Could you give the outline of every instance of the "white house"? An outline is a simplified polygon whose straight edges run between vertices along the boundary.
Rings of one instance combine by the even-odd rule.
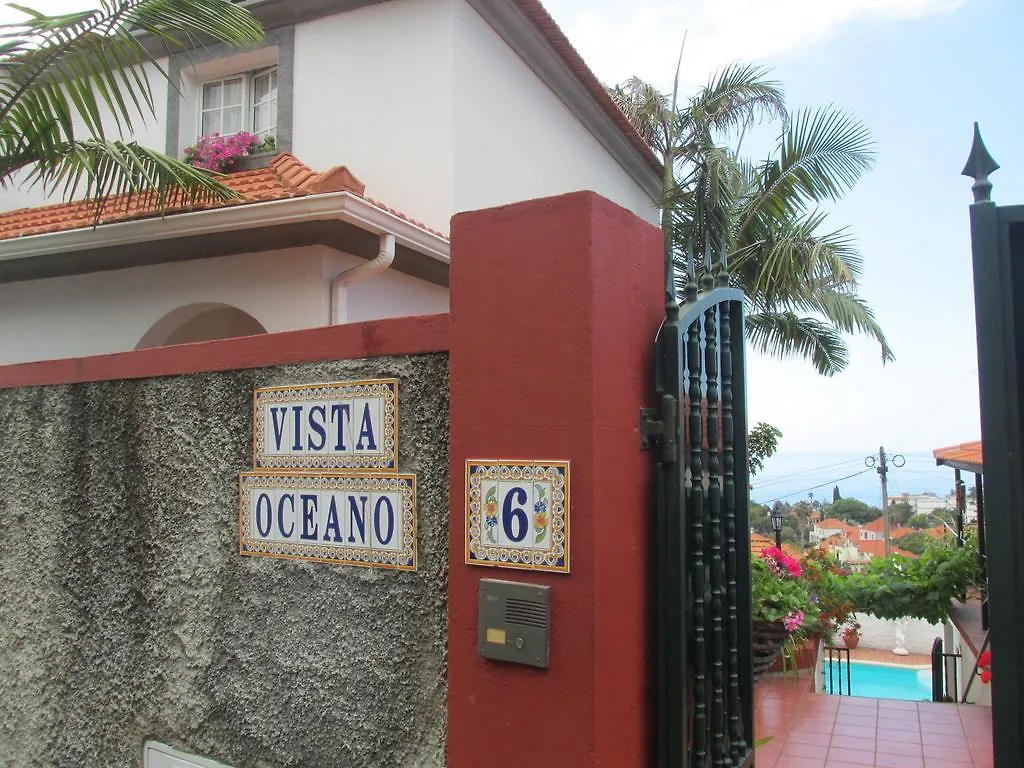
[[[816,523],[811,529],[809,533],[809,539],[812,544],[817,544],[834,536],[840,536],[848,538],[857,538],[857,528],[837,519],[831,518],[826,518]]]
[[[151,78],[161,115],[139,127],[133,138],[179,156],[203,133],[247,130],[274,137],[279,155],[269,166],[230,179],[248,199],[240,204],[155,217],[142,210],[110,207],[97,227],[79,204],[36,208],[49,202],[38,189],[11,189],[0,192],[0,257],[0,364],[130,350],[140,347],[447,310],[448,222],[456,212],[579,190],[591,190],[656,223],[660,163],[612,103],[599,82],[536,0],[255,0],[248,5],[268,30],[263,45],[243,52],[218,45],[172,55],[159,62],[182,87],[172,89],[157,73]]]

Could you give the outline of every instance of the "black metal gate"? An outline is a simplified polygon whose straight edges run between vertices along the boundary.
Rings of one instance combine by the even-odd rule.
[[[992,714],[995,768],[1017,768],[1024,764],[1024,645],[1020,640],[1024,619],[1024,205],[998,206],[991,199],[992,184],[987,177],[999,167],[986,150],[976,123],[973,146],[963,174],[973,178],[974,203],[970,210],[978,352],[979,391],[984,470],[984,526],[986,530],[986,571],[988,575],[989,635],[992,652]]]
[[[682,306],[670,297],[656,344],[658,410],[643,413],[644,440],[658,451],[657,584],[658,768],[696,768],[752,765],[753,749],[753,687],[746,405],[742,292],[730,287],[724,257],[714,275],[709,262],[698,287],[692,258]]]

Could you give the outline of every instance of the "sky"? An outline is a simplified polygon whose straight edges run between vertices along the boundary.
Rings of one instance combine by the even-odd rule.
[[[832,453],[867,455],[883,445],[891,452],[928,456],[933,448],[980,438],[969,223],[970,181],[959,175],[970,148],[973,122],[979,121],[988,147],[1003,169],[992,176],[996,202],[1024,204],[1024,43],[1024,2],[1018,0],[647,0],[545,0],[547,8],[601,80],[615,84],[634,74],[668,90],[684,35],[682,90],[689,93],[715,70],[735,60],[770,66],[772,77],[783,85],[790,108],[833,104],[867,124],[876,142],[876,167],[830,212],[829,228],[849,227],[859,244],[865,263],[860,292],[873,308],[896,354],[896,362],[882,366],[877,346],[865,339],[853,338],[849,370],[833,378],[821,378],[807,362],[752,357],[748,371],[750,420],[771,422],[783,432],[779,456],[769,461],[763,476],[785,474],[787,457]],[[47,12],[81,8],[82,0],[35,0],[31,5]],[[0,21],[9,21],[15,13],[3,7]]]
[[[634,74],[668,90],[684,34],[683,93],[691,92],[715,70],[735,60],[770,66],[771,76],[783,85],[790,108],[833,104],[867,124],[876,142],[876,166],[829,215],[828,228],[850,227],[866,262],[860,292],[873,308],[896,354],[896,362],[882,366],[877,346],[864,338],[852,340],[849,370],[832,378],[823,378],[805,361],[752,358],[748,374],[750,418],[770,422],[783,431],[779,456],[765,465],[765,483],[816,453],[825,466],[832,454],[868,455],[884,444],[888,451],[915,455],[919,475],[904,474],[904,490],[949,490],[948,478],[926,470],[931,449],[980,438],[971,257],[968,222],[971,180],[959,175],[970,149],[974,121],[979,121],[987,146],[1004,169],[992,175],[996,202],[1024,204],[1024,44],[1024,2],[1017,0],[737,0],[626,3],[605,0],[548,0],[547,8],[603,82],[617,83]]]
[[[960,174],[970,148],[974,120],[979,122],[988,148],[1004,169],[992,175],[994,200],[1007,204],[1024,203],[1024,3],[1019,0],[750,0],[627,2],[618,0],[546,0],[547,8],[598,76],[606,83],[620,82],[634,74],[668,91],[683,38],[682,93],[690,93],[720,67],[735,61],[764,64],[785,89],[789,108],[835,105],[868,125],[876,143],[876,167],[829,213],[828,228],[850,227],[865,260],[860,292],[874,310],[896,354],[896,362],[882,366],[878,346],[866,339],[852,339],[850,368],[833,378],[821,378],[807,362],[751,356],[748,375],[750,419],[775,424],[783,433],[779,451],[754,481],[753,497],[763,500],[785,495],[794,502],[811,486],[826,483],[816,494],[831,494],[829,481],[864,469],[863,456],[885,449],[910,456],[905,466],[890,473],[890,493],[932,491],[944,494],[952,485],[951,470],[933,466],[931,449],[980,438],[971,256],[968,219],[971,181]],[[877,474],[872,469],[840,484],[845,493],[876,503]]]

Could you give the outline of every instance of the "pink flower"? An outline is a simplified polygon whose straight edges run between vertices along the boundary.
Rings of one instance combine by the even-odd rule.
[[[256,150],[261,143],[260,138],[254,134],[243,131],[224,138],[217,133],[202,137],[193,146],[186,149],[185,154],[186,161],[197,167],[218,171],[222,170],[233,162],[235,158],[249,154]]]
[[[800,628],[804,622],[805,614],[800,610],[789,612],[782,620],[785,627],[788,631],[793,632]]]

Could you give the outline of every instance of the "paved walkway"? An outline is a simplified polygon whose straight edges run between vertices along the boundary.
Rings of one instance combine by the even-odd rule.
[[[991,709],[979,706],[832,696],[811,693],[809,673],[803,671],[799,677],[769,676],[758,683],[755,692],[755,735],[758,740],[768,736],[774,737],[756,751],[756,768],[855,768],[866,766],[897,768],[992,768]]]

